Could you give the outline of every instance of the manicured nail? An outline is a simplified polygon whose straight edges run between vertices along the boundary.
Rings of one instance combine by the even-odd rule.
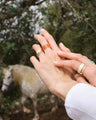
[[[46,30],[42,28],[40,31],[40,32]]]
[[[63,43],[61,41],[60,43],[61,47],[65,47]]]
[[[41,30],[46,30],[43,28],[41,28]]]

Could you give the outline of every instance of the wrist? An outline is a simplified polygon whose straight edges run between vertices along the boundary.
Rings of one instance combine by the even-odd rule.
[[[64,82],[59,82],[59,84],[57,84],[54,90],[54,94],[56,95],[63,100],[65,100],[66,97],[70,89],[77,84],[77,82],[73,80],[69,81],[71,82],[66,82],[62,81]]]

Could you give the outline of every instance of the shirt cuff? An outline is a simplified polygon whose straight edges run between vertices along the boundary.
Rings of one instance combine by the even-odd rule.
[[[83,83],[79,83],[77,84],[70,89],[66,97],[65,101],[65,105],[66,111],[69,116],[69,117],[78,119],[79,120],[78,118],[82,116],[82,115],[85,116],[83,115],[88,116],[94,118],[94,115],[96,119],[96,111],[95,113],[96,109],[96,104],[94,107],[94,105],[96,101],[96,88],[88,84]],[[85,118],[87,118],[86,116]]]

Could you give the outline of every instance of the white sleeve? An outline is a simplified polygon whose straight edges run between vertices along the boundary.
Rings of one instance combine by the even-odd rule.
[[[71,88],[71,89],[68,93],[65,100],[65,105],[66,111],[69,117],[73,120],[96,120],[96,88],[90,85],[82,83],[78,83],[78,84]]]

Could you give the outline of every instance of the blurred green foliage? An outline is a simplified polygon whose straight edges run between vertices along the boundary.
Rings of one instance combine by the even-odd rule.
[[[2,115],[9,112],[10,111],[12,106],[15,106],[16,101],[19,101],[20,103],[21,93],[20,89],[18,85],[12,85],[8,91],[2,94],[2,99],[0,99],[1,102],[0,107],[0,115]]]
[[[4,75],[3,76],[3,72],[4,71],[0,70],[0,80],[3,79]]]
[[[58,1],[55,1],[50,4],[48,2],[45,8],[43,7],[42,9],[40,8],[41,11],[45,17],[44,20],[44,24],[43,24],[48,31],[53,35],[58,44],[61,42],[63,42],[67,47],[71,49],[71,51],[75,52],[80,53],[87,56],[91,59],[95,61],[96,61],[96,21],[96,1],[92,1],[86,0],[87,1],[80,0],[76,1],[72,0],[65,2],[62,0]]]
[[[2,5],[1,8],[5,11],[1,11],[2,17],[1,15],[0,31],[4,30],[9,31],[4,33],[0,32],[0,38],[4,39],[0,42],[0,58],[2,62],[0,63],[9,65],[10,64],[15,64],[19,63],[20,64],[24,64],[32,66],[29,59],[31,55],[35,55],[35,53],[31,48],[32,44],[37,43],[35,39],[34,41],[34,37],[35,25],[37,24],[43,28],[47,29],[49,33],[53,35],[57,43],[63,42],[64,44],[74,52],[80,52],[80,53],[88,56],[89,58],[94,59],[96,58],[96,39],[95,41],[96,35],[96,2],[94,1],[84,0],[86,1],[80,0],[76,1],[72,0],[70,0],[66,2],[62,0],[58,1],[54,1],[46,0],[45,2],[45,6],[41,4],[37,7],[35,13],[34,10],[29,10],[30,6],[27,5],[21,8],[18,4],[16,8],[10,4],[6,5],[6,7]],[[39,13],[40,13],[42,17],[43,18],[39,19],[40,18]],[[13,25],[14,21],[16,22],[17,21],[16,25]],[[40,30],[40,29],[41,28],[38,28],[37,34]]]

